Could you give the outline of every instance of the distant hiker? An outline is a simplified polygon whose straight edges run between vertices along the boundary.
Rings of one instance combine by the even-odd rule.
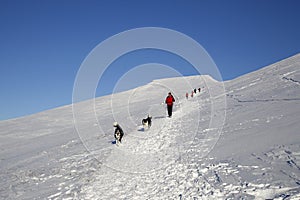
[[[121,143],[122,138],[124,134],[123,130],[122,129],[118,123],[116,122],[114,122],[113,125],[115,128],[114,136],[116,140],[116,141],[117,146],[120,142]]]
[[[198,88],[199,94],[201,90],[201,89],[202,88]]]
[[[193,97],[194,91],[192,91],[191,96],[192,97]]]
[[[194,91],[195,95],[197,91],[195,88]]]
[[[189,94],[187,92],[186,95],[186,99],[188,99]]]
[[[175,102],[175,100],[171,93],[172,92],[169,92],[167,97],[166,98],[165,103],[167,104],[168,116],[171,117],[172,116],[172,112],[173,102]]]

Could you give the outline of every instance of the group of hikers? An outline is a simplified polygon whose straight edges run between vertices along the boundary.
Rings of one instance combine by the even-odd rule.
[[[171,117],[172,117],[172,115],[173,103],[175,102],[175,98],[172,96],[171,92],[169,92],[167,97],[166,98],[165,102],[167,105],[168,116]],[[196,94],[197,93],[197,89],[195,88],[196,89],[192,90],[191,95],[191,97],[193,97],[195,93]],[[186,99],[188,99],[189,95],[188,91],[186,94]],[[201,92],[201,88],[199,86],[198,91],[199,94]]]
[[[165,100],[165,103],[167,106],[168,117],[171,118],[172,116],[173,109],[173,105],[175,101],[175,99],[172,94],[173,93],[169,92],[168,95]],[[117,140],[120,144],[122,139],[122,138],[124,134],[123,130],[117,122],[114,122],[113,126],[115,127],[114,138],[115,136],[116,142]],[[193,89],[191,93],[191,97],[192,97],[197,93],[197,89]],[[188,99],[189,95],[188,91],[186,94],[186,99]],[[201,89],[202,88],[198,88],[198,93],[200,93]]]
[[[194,95],[195,94],[197,93],[197,89],[193,89],[195,90],[192,90],[191,95],[192,99]],[[189,95],[188,91],[186,94],[186,99],[188,99]],[[198,88],[198,93],[200,93],[201,89],[202,88]]]

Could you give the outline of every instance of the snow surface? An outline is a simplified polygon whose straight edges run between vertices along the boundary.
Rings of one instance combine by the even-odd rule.
[[[300,199],[300,105],[300,54],[292,57],[236,79],[222,83],[214,80],[208,76],[195,76],[156,80],[149,84],[132,90],[72,105],[66,106],[29,116],[0,122],[0,171],[0,199],[182,199]],[[118,121],[125,133],[123,143],[118,147],[114,143],[112,122]],[[170,90],[176,98],[173,117],[167,119],[164,99]],[[153,126],[148,130],[142,130],[141,121],[149,112],[153,118]],[[199,87],[203,89],[193,98],[185,99],[185,93]]]

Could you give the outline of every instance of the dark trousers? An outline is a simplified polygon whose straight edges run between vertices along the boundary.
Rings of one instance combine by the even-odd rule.
[[[172,109],[173,105],[167,105],[168,115],[170,118],[172,115]]]

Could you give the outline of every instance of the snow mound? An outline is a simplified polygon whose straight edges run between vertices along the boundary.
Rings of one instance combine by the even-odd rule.
[[[208,76],[195,76],[156,80],[147,85],[132,90],[79,103],[72,106],[67,106],[21,118],[0,122],[0,133],[1,184],[0,195],[1,199],[182,199],[300,199],[300,138],[298,133],[300,129],[299,119],[300,113],[300,54],[231,81],[219,82]],[[124,140],[119,147],[114,144],[112,123],[117,120],[125,132]],[[170,90],[176,99],[173,117],[167,119],[164,99]],[[148,130],[144,130],[141,125],[141,120],[151,113],[154,125]],[[191,91],[195,89],[202,88],[191,98]],[[188,91],[189,98],[184,97]]]

